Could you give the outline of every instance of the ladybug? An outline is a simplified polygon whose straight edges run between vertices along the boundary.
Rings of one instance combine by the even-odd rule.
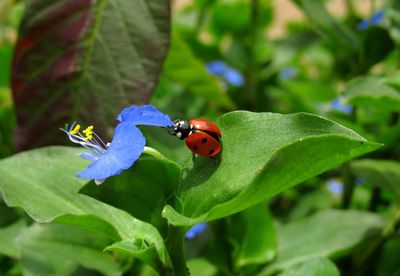
[[[222,148],[220,143],[221,133],[218,127],[214,123],[206,119],[202,119],[182,120],[179,119],[174,121],[174,124],[170,128],[170,133],[177,136],[180,140],[185,140],[187,146],[193,153],[193,159],[195,156],[195,154],[212,158],[220,152]]]

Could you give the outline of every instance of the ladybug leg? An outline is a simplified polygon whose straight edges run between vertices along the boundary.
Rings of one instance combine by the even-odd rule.
[[[216,157],[211,157],[209,158],[213,160],[216,165],[218,161]]]
[[[192,159],[194,162],[196,155],[193,151],[192,155]]]

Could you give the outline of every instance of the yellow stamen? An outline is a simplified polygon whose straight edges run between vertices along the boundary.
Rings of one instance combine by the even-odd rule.
[[[83,129],[83,133],[87,136],[83,139],[86,140],[92,140],[93,138],[93,126],[88,126],[84,131]]]
[[[91,125],[92,126],[88,126],[84,131],[83,129],[83,133],[86,133],[84,134],[88,133],[92,133],[93,131],[93,126]]]
[[[93,138],[94,137],[90,134],[86,134],[86,138],[85,136],[84,140],[92,140]]]
[[[81,127],[78,123],[74,128],[74,129],[69,132],[69,133],[73,135],[77,134]]]

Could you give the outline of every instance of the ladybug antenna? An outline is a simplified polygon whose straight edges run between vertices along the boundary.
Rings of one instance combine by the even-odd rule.
[[[176,133],[173,127],[174,126],[167,126],[169,127],[165,127],[165,128],[169,134],[174,135],[175,137]]]
[[[165,127],[162,128],[165,128],[168,132],[168,133],[175,136],[176,134],[176,120],[175,120],[173,125]]]

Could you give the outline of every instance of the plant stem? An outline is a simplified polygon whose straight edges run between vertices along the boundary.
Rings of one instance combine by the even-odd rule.
[[[378,211],[377,210],[378,206],[380,202],[381,190],[381,188],[379,187],[374,187],[373,189],[371,198],[369,204],[368,210],[372,212]]]
[[[375,13],[376,5],[376,1],[374,0],[370,0],[370,5],[371,15],[374,11]]]
[[[200,8],[198,16],[196,20],[196,24],[195,31],[196,35],[200,35],[199,34],[203,25],[206,14],[208,7],[212,2],[213,1],[206,1],[198,8]]]
[[[187,268],[183,250],[183,246],[185,234],[185,229],[181,227],[169,226],[168,236],[166,240],[166,246],[172,262],[174,273],[173,275],[178,276],[188,276],[188,270]]]
[[[373,241],[369,248],[367,248],[355,262],[354,267],[354,271],[350,274],[352,275],[356,274],[356,271],[359,271],[368,267],[368,264],[372,264],[374,259],[381,249],[385,242],[398,232],[399,223],[400,219],[400,207],[398,206],[395,211],[393,216],[391,219],[386,225],[382,231],[380,237],[376,240]]]
[[[254,110],[258,110],[257,109],[256,105],[260,105],[257,94],[258,92],[256,74],[256,53],[255,46],[257,42],[258,31],[259,13],[259,0],[251,0],[250,6],[251,14],[250,33],[248,49],[249,51],[249,57],[248,66],[246,74],[246,89],[247,101],[246,105]]]
[[[347,162],[342,168],[342,178],[344,186],[344,190],[342,198],[342,208],[344,209],[348,209],[350,205],[355,186],[355,181],[354,177],[351,172],[351,170],[349,165]]]
[[[354,17],[355,13],[354,5],[353,4],[352,0],[344,0],[346,7],[347,11],[347,15],[350,19],[350,17]]]
[[[144,153],[154,156],[153,157],[159,158],[157,159],[163,160],[165,159],[165,155],[164,157],[160,152],[153,148],[145,146],[143,150],[143,154]]]

